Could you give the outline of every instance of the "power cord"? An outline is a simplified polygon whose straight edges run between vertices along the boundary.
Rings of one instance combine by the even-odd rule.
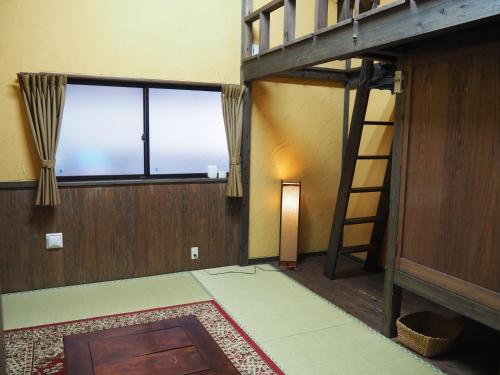
[[[211,273],[206,270],[203,271],[206,273],[212,276],[227,274],[240,274],[253,275],[257,273],[257,269],[258,269],[265,272],[280,272],[279,270],[275,269],[265,269],[257,265],[253,265],[253,271],[248,272],[242,271],[225,271],[221,272]]]

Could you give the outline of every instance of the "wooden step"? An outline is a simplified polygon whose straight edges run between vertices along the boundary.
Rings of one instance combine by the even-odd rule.
[[[364,125],[371,125],[388,126],[393,126],[394,124],[394,122],[390,121],[371,121],[365,120],[364,123]]]
[[[384,187],[385,186],[373,186],[369,187],[352,187],[351,189],[351,193],[359,193],[376,192],[389,191],[389,189]]]
[[[363,217],[349,218],[344,220],[344,225],[351,225],[368,223],[372,223],[380,221],[384,221],[387,219],[383,216],[371,216],[367,217]]]
[[[348,254],[361,252],[370,251],[377,251],[379,248],[379,246],[367,244],[362,244],[364,245],[359,245],[342,247],[340,251],[341,254]]]
[[[357,155],[357,159],[362,160],[375,160],[386,159],[390,159],[390,155]]]

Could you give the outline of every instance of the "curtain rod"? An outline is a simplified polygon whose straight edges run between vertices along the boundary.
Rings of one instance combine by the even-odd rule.
[[[194,82],[190,81],[164,80],[158,79],[138,78],[120,77],[93,75],[78,74],[70,73],[46,72],[41,72],[47,74],[65,74],[68,79],[73,79],[77,80],[80,79],[84,80],[107,81],[126,82],[135,83],[145,83],[163,85],[165,85],[193,86],[194,87],[201,86],[206,87],[221,88],[223,84],[219,83]],[[23,74],[25,72],[20,72]]]

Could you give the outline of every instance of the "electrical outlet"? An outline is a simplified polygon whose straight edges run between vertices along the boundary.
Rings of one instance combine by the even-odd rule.
[[[63,234],[61,233],[47,233],[46,236],[46,249],[58,249],[63,248]]]
[[[193,260],[197,260],[198,258],[198,247],[191,247],[191,259]]]

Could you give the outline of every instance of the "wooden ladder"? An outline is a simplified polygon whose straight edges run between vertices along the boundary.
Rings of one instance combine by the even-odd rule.
[[[374,71],[374,62],[369,59],[363,59],[348,138],[345,155],[343,162],[339,188],[336,203],[324,273],[327,278],[334,279],[337,261],[339,254],[349,254],[363,252],[368,254],[365,263],[365,269],[372,270],[377,269],[377,262],[383,240],[388,214],[392,147],[389,155],[359,155],[359,151],[363,128],[367,126],[393,126],[394,122],[384,121],[375,121],[365,120]],[[382,186],[352,187],[353,179],[357,160],[379,160],[388,159],[384,180]],[[346,218],[347,209],[351,193],[369,193],[372,192],[381,192],[377,209],[376,216],[350,218]],[[350,246],[343,246],[343,231],[345,225],[357,225],[357,224],[374,223],[369,244]]]

